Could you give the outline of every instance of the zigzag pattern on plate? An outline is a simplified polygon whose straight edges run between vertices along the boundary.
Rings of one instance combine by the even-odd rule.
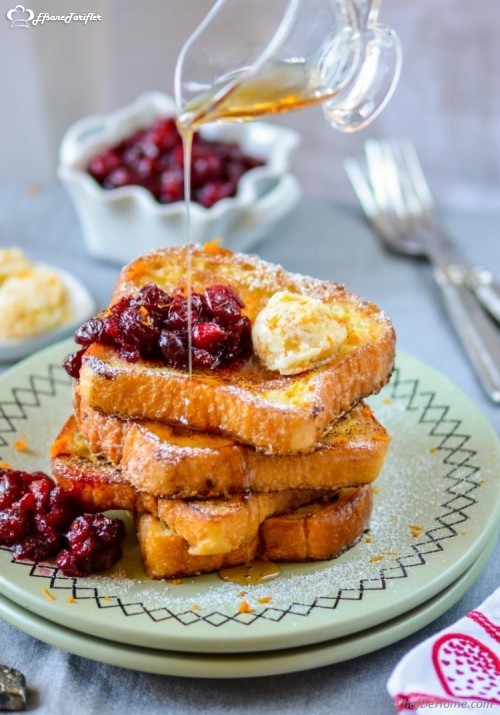
[[[478,501],[470,494],[481,485],[474,478],[480,468],[472,463],[477,452],[467,446],[472,437],[460,431],[461,420],[449,417],[450,408],[439,400],[434,391],[419,390],[419,379],[402,376],[400,368],[396,368],[391,382],[384,390],[384,394],[393,401],[397,401],[406,411],[419,413],[418,422],[429,427],[428,434],[438,440],[435,449],[443,454],[443,462],[449,469],[444,478],[450,482],[444,492],[445,500],[440,506],[444,511],[433,520],[439,525],[422,533],[423,540],[412,545],[409,553],[396,559],[397,565],[380,569],[378,577],[360,580],[358,588],[339,589],[335,595],[319,597],[309,604],[294,601],[285,608],[270,606],[251,614],[235,613],[231,615],[217,611],[204,615],[188,610],[176,612],[166,607],[149,608],[140,602],[127,602],[124,598],[100,594],[97,588],[81,587],[78,579],[65,577],[59,574],[59,568],[48,565],[12,560],[14,564],[30,569],[30,577],[43,579],[46,587],[55,591],[62,590],[76,600],[93,600],[99,609],[119,609],[125,617],[145,615],[155,622],[173,619],[186,626],[202,621],[216,627],[232,622],[249,626],[258,620],[280,621],[288,615],[308,617],[315,609],[335,610],[342,601],[362,600],[366,592],[385,590],[389,581],[408,577],[410,568],[426,565],[426,556],[443,550],[446,540],[458,535],[456,527],[469,519],[467,512]],[[59,365],[49,364],[47,375],[29,375],[28,387],[11,388],[12,399],[0,400],[0,447],[8,445],[4,435],[13,435],[28,417],[31,410],[42,406],[43,398],[56,397],[61,386],[67,389],[70,383]]]

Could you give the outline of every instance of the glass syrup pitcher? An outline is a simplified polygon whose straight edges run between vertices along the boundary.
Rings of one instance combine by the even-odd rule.
[[[218,0],[182,49],[176,66],[175,85],[179,128],[184,137],[202,124],[215,121],[247,121],[264,115],[285,112],[320,103],[326,118],[334,128],[346,132],[356,131],[368,125],[384,107],[395,89],[401,69],[401,47],[394,31],[378,22],[380,0]]]

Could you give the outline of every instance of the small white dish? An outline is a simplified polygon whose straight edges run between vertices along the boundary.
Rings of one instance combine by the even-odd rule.
[[[139,186],[127,186],[111,190],[104,190],[85,169],[92,157],[158,118],[175,115],[175,101],[161,92],[150,92],[140,96],[134,103],[107,116],[86,117],[72,125],[65,134],[60,149],[59,177],[68,190],[75,204],[88,250],[94,256],[123,264],[148,251],[179,244],[185,237],[185,207],[183,202],[160,205],[149,191]],[[299,134],[293,130],[264,122],[253,122],[245,124],[212,124],[200,131],[206,139],[237,142],[245,153],[264,159],[266,164],[246,172],[239,181],[236,195],[218,202],[209,209],[191,202],[191,243],[203,243],[220,236],[227,247],[233,250],[245,250],[295,205],[301,193],[298,181],[288,172],[291,154],[299,144]]]
[[[62,269],[49,265],[40,263],[36,266],[49,268],[60,277],[67,289],[70,299],[71,317],[58,327],[33,337],[22,339],[0,339],[0,363],[8,363],[16,361],[28,356],[53,343],[58,341],[74,332],[78,327],[96,312],[96,304],[92,296],[82,283],[75,277]]]

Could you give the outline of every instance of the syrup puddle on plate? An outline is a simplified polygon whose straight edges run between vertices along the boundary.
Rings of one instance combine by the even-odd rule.
[[[271,562],[261,561],[257,560],[247,564],[222,569],[217,573],[221,580],[243,585],[258,585],[267,582],[276,578],[282,573],[282,569],[277,565]]]

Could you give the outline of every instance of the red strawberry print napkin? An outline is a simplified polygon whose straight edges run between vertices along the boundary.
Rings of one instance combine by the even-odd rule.
[[[399,662],[387,683],[387,687],[398,713],[418,713],[425,715],[431,712],[444,712],[460,710],[483,711],[489,715],[500,714],[500,588],[480,606],[451,626],[425,641],[413,649]]]

